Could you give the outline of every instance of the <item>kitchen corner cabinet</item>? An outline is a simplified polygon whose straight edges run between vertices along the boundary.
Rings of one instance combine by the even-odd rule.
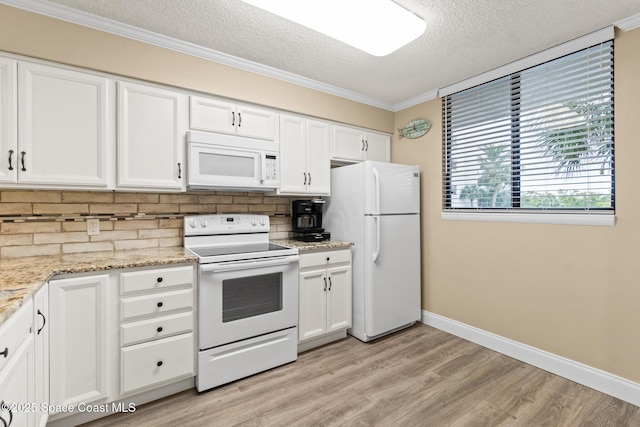
[[[187,106],[187,94],[154,86],[122,81],[118,81],[118,98],[117,189],[130,190],[184,191],[186,187],[184,158]]]
[[[351,255],[350,249],[334,250],[300,254],[299,289],[299,343],[298,350],[303,351],[345,337],[346,331],[352,324],[352,278]]]
[[[302,117],[289,115],[280,115],[280,162],[281,180],[278,194],[289,195],[322,196],[330,195],[330,143],[331,139],[330,127],[329,123],[306,119]]]
[[[368,160],[384,162],[390,162],[390,135],[362,129],[345,126],[335,125],[333,127],[332,149],[331,160],[337,163],[353,163]]]
[[[237,104],[223,100],[209,97],[190,96],[190,129],[197,130],[215,132],[275,141],[277,130],[277,114],[273,111],[247,105]]]
[[[114,308],[108,296],[109,274],[96,275],[70,278],[53,279],[49,283],[50,311],[50,340],[53,344],[50,348],[50,405],[77,405],[81,403],[105,403],[109,398],[109,359],[113,350],[109,345],[108,337],[113,331],[109,317]]]
[[[113,129],[115,125],[113,114],[113,82],[104,76],[36,63],[18,61],[17,93],[18,118],[18,142],[7,162],[2,163],[4,182],[27,184],[35,188],[71,188],[106,189],[112,186],[113,154]]]
[[[50,358],[49,349],[49,327],[50,329],[48,282],[34,295],[33,331],[35,342],[35,398],[34,402],[38,405],[50,403],[49,382],[49,374],[50,376],[49,363]],[[35,427],[45,427],[48,419],[48,411],[37,410],[35,413]]]
[[[33,427],[35,422],[35,414],[33,406],[35,402],[35,354],[34,339],[32,331],[33,321],[33,301],[29,300],[0,327],[0,420],[3,426],[18,426]]]

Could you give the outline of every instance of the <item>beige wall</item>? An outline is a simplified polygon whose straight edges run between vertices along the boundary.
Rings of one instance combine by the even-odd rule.
[[[398,140],[395,134],[392,143],[392,160],[401,163],[418,163],[422,169],[423,293],[423,309],[612,373],[640,383],[640,200],[638,188],[640,180],[638,132],[640,88],[640,28],[626,33],[617,31],[615,42],[615,97],[616,227],[444,221],[440,219],[442,170],[441,101],[437,99],[397,113],[395,119],[397,128],[413,118],[424,117],[434,124],[427,135],[417,140]]]
[[[192,56],[138,42],[122,37],[57,20],[0,4],[0,51],[8,52],[92,69],[213,94],[313,116],[387,132],[393,132],[393,112],[365,105],[349,100],[219,64]]]

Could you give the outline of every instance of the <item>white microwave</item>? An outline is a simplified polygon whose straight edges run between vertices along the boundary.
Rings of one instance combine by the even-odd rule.
[[[237,136],[195,131],[188,131],[187,136],[187,185],[188,189],[211,190],[257,191],[273,191],[279,187],[279,146],[277,142],[261,140]]]

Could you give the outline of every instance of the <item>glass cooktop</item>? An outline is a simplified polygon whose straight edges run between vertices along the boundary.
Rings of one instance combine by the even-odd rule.
[[[290,250],[291,248],[267,242],[263,243],[258,243],[238,245],[230,245],[196,248],[191,248],[190,250],[200,257],[213,257],[225,255],[232,255],[254,253],[268,253],[269,256],[274,256],[278,254],[278,251]]]

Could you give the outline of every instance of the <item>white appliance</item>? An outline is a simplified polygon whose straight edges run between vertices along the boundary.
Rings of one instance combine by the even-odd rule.
[[[421,318],[420,237],[420,187],[418,166],[412,166],[379,162],[366,161],[361,163],[332,169],[331,194],[325,206],[324,225],[334,239],[354,242],[353,251],[353,324],[348,333],[365,342],[413,324]]]
[[[184,220],[185,232],[185,247],[197,255],[199,264],[198,273],[198,371],[196,379],[197,390],[202,391],[296,360],[297,356],[298,286],[298,249],[269,243],[269,217],[264,215],[232,214],[228,215],[206,215],[186,216]]]
[[[277,142],[249,138],[238,136],[196,131],[187,131],[187,188],[192,189],[257,191],[272,191],[279,187],[279,146]]]

